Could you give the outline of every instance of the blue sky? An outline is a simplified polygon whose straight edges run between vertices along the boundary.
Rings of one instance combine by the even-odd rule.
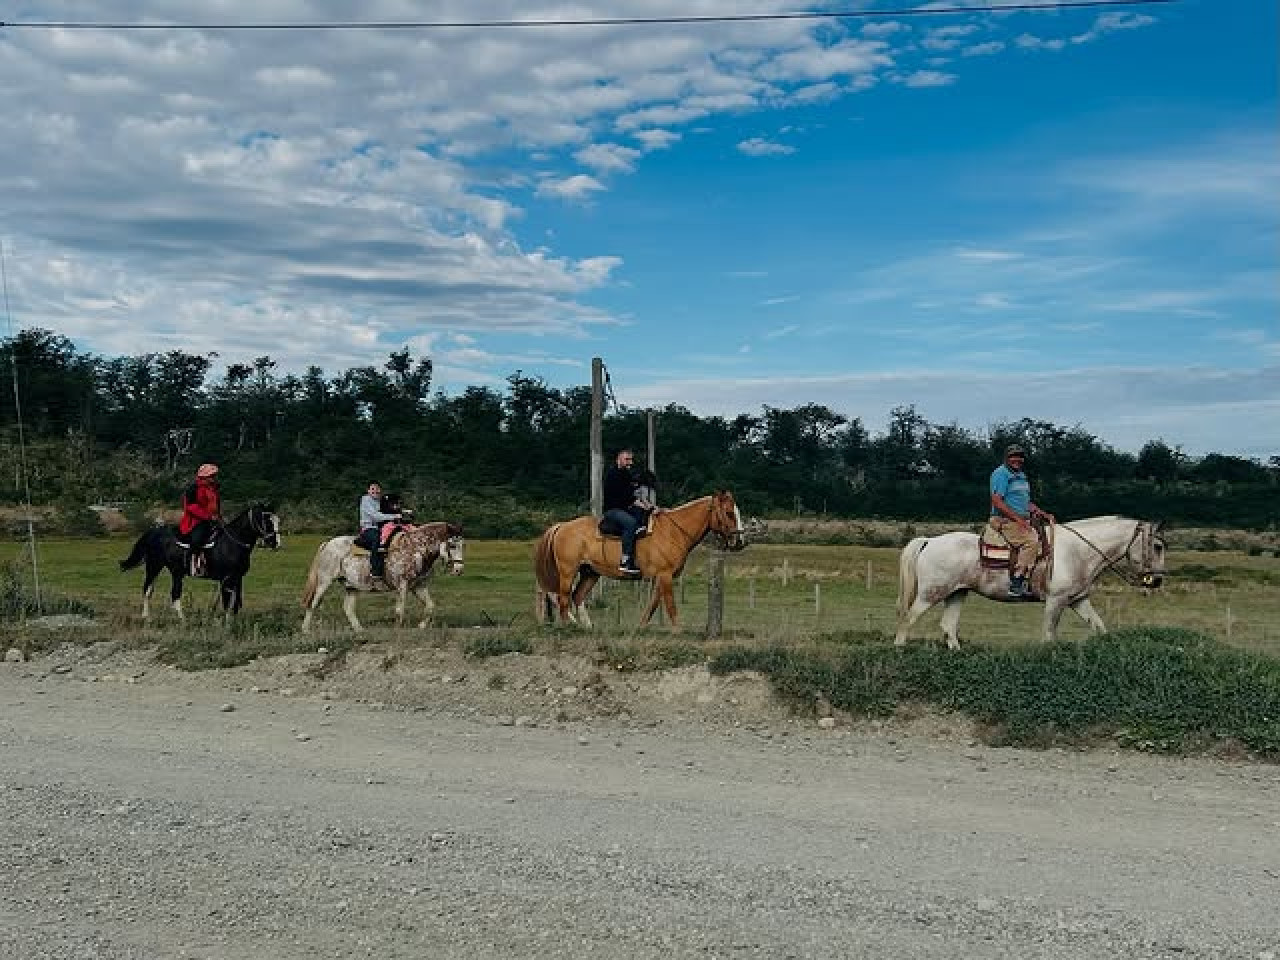
[[[48,326],[106,354],[181,347],[237,360],[268,353],[290,368],[375,362],[407,342],[435,358],[438,386],[499,385],[517,367],[559,385],[587,381],[591,356],[604,356],[620,402],[728,414],[818,401],[880,430],[891,407],[913,403],[928,419],[979,428],[1022,415],[1082,426],[1125,449],[1158,436],[1193,453],[1280,454],[1280,139],[1277,135],[1277,4],[1260,0],[1188,0],[1126,9],[720,25],[354,33],[0,31],[5,138],[0,141],[0,237],[6,246],[14,324]],[[197,4],[159,1],[112,5],[112,19],[272,21],[743,13],[729,0],[614,2],[309,3],[298,0]],[[94,19],[99,3],[17,3],[8,20]],[[751,11],[797,10],[795,3],[757,0]]]

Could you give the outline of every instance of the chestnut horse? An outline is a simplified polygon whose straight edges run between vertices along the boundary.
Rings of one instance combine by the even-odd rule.
[[[555,597],[562,621],[567,620],[588,628],[592,626],[585,602],[599,578],[630,579],[620,573],[621,539],[600,534],[598,517],[586,516],[550,526],[538,541],[535,552],[536,610],[538,621],[545,622],[550,618],[550,598]],[[661,600],[672,628],[679,626],[671,581],[681,574],[689,554],[710,532],[720,536],[726,549],[739,550],[747,546],[741,515],[732,494],[724,491],[652,515],[648,534],[637,540],[636,561],[644,577],[653,579],[656,585],[640,625],[647,625]]]

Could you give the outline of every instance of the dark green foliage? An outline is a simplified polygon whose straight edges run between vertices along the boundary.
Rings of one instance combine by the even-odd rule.
[[[782,648],[725,650],[711,661],[716,674],[751,668],[767,675],[778,692],[798,704],[811,704],[819,693],[835,706],[858,715],[887,715],[903,704],[917,702],[966,713],[989,727],[993,741],[1035,746],[1109,736],[1124,744],[1150,750],[1173,751],[1235,740],[1257,754],[1280,759],[1280,660],[1227,647],[1203,635],[1181,629],[1147,628],[1120,631],[1083,642],[999,647],[968,646],[957,652],[922,646],[896,648],[864,635],[829,635],[819,652]]]
[[[371,478],[402,495],[421,515],[460,521],[474,537],[528,538],[552,521],[585,511],[590,489],[586,454],[591,392],[583,386],[558,388],[516,370],[502,391],[472,385],[456,396],[431,391],[433,362],[401,348],[383,363],[329,374],[318,367],[287,375],[268,356],[215,371],[210,357],[176,351],[110,359],[82,352],[69,339],[46,331],[30,329],[0,343],[0,369],[16,357],[26,412],[29,472],[36,504],[61,507],[48,532],[96,532],[78,511],[99,500],[176,505],[195,465],[209,459],[223,466],[224,496],[233,505],[260,498],[284,504],[288,530],[335,530],[351,526],[358,497]],[[1016,440],[1026,446],[1037,497],[1061,517],[1121,513],[1199,526],[1268,529],[1280,528],[1279,465],[1212,453],[1196,460],[1160,440],[1150,441],[1137,456],[1115,450],[1079,426],[1067,427],[1028,419],[994,424],[986,431],[929,422],[911,405],[892,410],[882,434],[821,404],[808,403],[789,410],[764,406],[759,415],[701,417],[675,404],[657,411],[659,495],[668,505],[729,487],[748,513],[965,522],[987,514],[986,479],[1005,443]],[[609,451],[626,443],[644,455],[646,412],[612,410],[603,427]],[[11,391],[0,391],[0,461],[16,460],[16,430]],[[191,446],[174,445],[170,430],[190,428]],[[0,502],[17,502],[17,488],[0,491]]]

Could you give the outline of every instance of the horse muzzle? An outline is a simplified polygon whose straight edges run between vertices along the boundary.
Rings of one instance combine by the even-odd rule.
[[[724,537],[724,549],[731,552],[738,552],[744,550],[748,544],[747,538],[744,531],[736,531],[733,533],[729,534]]]
[[[464,563],[460,561],[455,561],[450,564],[450,574],[453,576],[459,576],[463,574],[464,570]]]
[[[1140,582],[1142,587],[1148,589],[1155,589],[1160,587],[1163,582],[1163,575],[1152,573],[1147,573],[1142,576]]]

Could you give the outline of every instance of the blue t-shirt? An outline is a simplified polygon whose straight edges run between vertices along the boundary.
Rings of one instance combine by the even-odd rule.
[[[1007,465],[1001,464],[991,473],[990,490],[992,494],[999,494],[1010,509],[1021,517],[1027,517],[1030,511],[1031,493],[1029,481],[1024,472],[1011,470]],[[991,512],[992,517],[1000,515],[993,505]]]

